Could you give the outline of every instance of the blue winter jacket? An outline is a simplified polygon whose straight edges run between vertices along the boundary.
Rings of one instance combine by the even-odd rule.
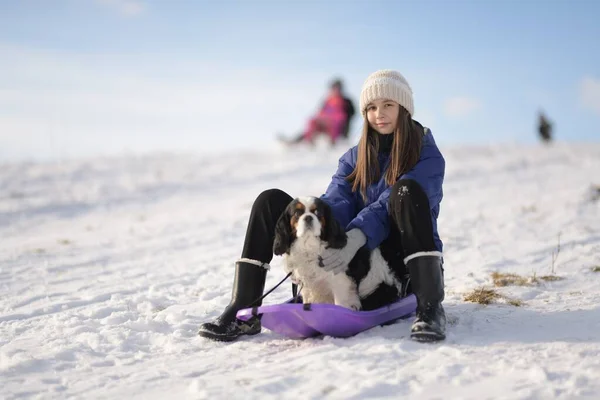
[[[355,146],[348,151],[340,158],[337,172],[333,175],[332,180],[322,198],[332,209],[333,214],[337,221],[348,230],[358,228],[367,236],[367,247],[374,250],[389,234],[391,221],[388,212],[388,201],[392,187],[386,183],[383,171],[378,181],[367,188],[367,200],[366,205],[359,191],[352,192],[351,183],[344,179],[355,169],[359,147]],[[436,144],[430,130],[425,127],[419,161],[411,170],[399,177],[399,179],[411,179],[419,183],[428,196],[431,213],[435,244],[438,251],[442,252],[442,242],[439,237],[437,229],[437,219],[443,194],[442,187],[445,169],[445,161]],[[381,172],[387,168],[389,161],[389,154],[380,153],[378,157]]]

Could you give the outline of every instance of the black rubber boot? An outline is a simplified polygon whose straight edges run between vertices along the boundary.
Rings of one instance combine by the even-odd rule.
[[[444,287],[441,260],[439,256],[421,256],[408,261],[407,265],[410,276],[410,284],[413,292],[417,298],[417,314],[411,329],[411,338],[416,341],[427,342],[439,341],[445,339],[446,316],[442,304],[444,297]]]
[[[261,301],[251,304],[263,294],[266,278],[267,270],[263,267],[248,263],[237,261],[231,301],[220,316],[214,322],[203,323],[200,327],[198,334],[202,337],[219,341],[233,341],[243,335],[254,335],[260,333],[261,329],[260,318],[254,317],[247,321],[242,321],[235,318],[238,310],[252,306],[261,306]]]

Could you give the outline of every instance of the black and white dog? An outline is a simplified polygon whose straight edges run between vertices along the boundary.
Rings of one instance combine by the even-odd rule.
[[[346,273],[333,274],[324,270],[320,265],[320,255],[325,248],[344,248],[347,239],[345,232],[333,216],[330,207],[323,201],[315,197],[295,198],[288,206],[277,222],[273,250],[275,255],[284,255],[284,268],[287,273],[292,272],[292,280],[302,287],[302,298],[304,303],[330,303],[356,310],[372,310],[390,303],[405,295],[408,282],[399,269],[404,266],[393,266],[384,257],[379,248],[370,251],[364,245],[350,262]]]

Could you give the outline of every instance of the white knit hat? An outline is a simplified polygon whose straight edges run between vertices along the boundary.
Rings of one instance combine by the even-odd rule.
[[[378,99],[387,99],[392,100],[398,103],[406,109],[412,117],[414,113],[413,95],[412,90],[409,84],[402,74],[394,70],[384,69],[375,72],[368,76],[362,87],[360,99],[360,109],[364,118],[366,114],[366,108],[369,103]]]

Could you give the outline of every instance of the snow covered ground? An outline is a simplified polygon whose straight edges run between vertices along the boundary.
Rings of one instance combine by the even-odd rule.
[[[318,338],[300,341],[286,339],[266,330],[260,335],[230,344],[207,342],[196,335],[199,324],[218,315],[229,300],[234,260],[238,258],[252,201],[263,189],[278,187],[294,195],[321,195],[334,171],[343,149],[289,152],[278,150],[204,157],[173,154],[92,159],[56,163],[0,165],[0,399],[44,398],[162,399],[167,398],[321,399],[406,398],[433,399],[599,399],[600,395],[600,273],[591,269],[600,266],[600,198],[592,185],[600,185],[600,144],[558,144],[548,147],[540,145],[507,145],[443,149],[448,165],[439,228],[445,244],[448,339],[441,344],[419,344],[408,340],[410,321],[376,328],[349,339]],[[500,293],[525,302],[521,308],[502,303],[485,306],[464,301],[463,296],[479,286],[491,286],[490,273],[496,271],[540,276],[553,274],[566,279],[532,286],[499,288]],[[277,257],[267,283],[268,288],[284,276]],[[267,304],[282,301],[290,295],[288,286],[268,297]],[[560,250],[553,266],[552,257],[560,240]]]

